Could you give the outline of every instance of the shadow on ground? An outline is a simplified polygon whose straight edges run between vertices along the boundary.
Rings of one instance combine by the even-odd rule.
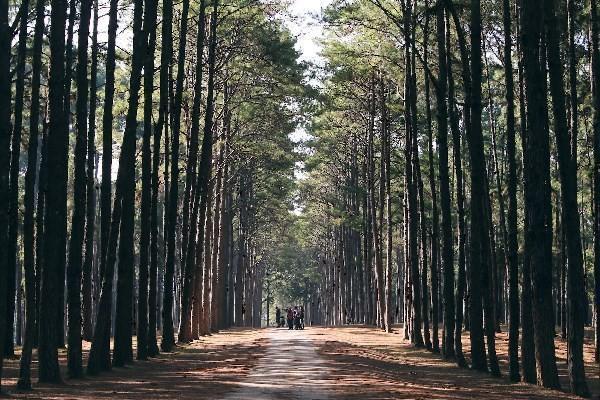
[[[176,399],[218,399],[236,388],[236,382],[243,378],[252,368],[263,353],[265,342],[258,331],[244,330],[230,330],[214,335],[205,337],[187,346],[177,347],[173,353],[164,353],[147,361],[137,361],[126,368],[115,368],[111,371],[80,380],[65,379],[64,385],[37,384],[37,360],[32,364],[34,391],[20,391],[14,388],[18,374],[18,360],[6,361],[3,382],[3,389],[9,392],[11,398],[44,399]],[[60,357],[62,372],[66,377],[66,350],[60,350]]]
[[[506,357],[502,342],[504,334],[498,334],[497,338],[500,342],[498,347],[503,377],[495,378],[487,374],[457,367],[455,363],[443,360],[441,356],[422,349],[415,348],[401,339],[401,330],[396,329],[396,334],[391,335],[370,327],[350,326],[341,328],[314,330],[311,335],[319,345],[319,352],[327,361],[330,372],[329,380],[335,383],[336,390],[331,393],[333,397],[344,399],[488,399],[554,399],[577,398],[566,393],[548,390],[532,385],[508,382],[507,375]],[[563,343],[557,340],[557,354],[564,389],[568,390],[568,382],[562,352]],[[597,393],[597,379],[592,377],[595,367],[588,365],[588,375],[592,392]],[[469,350],[468,337],[463,338],[464,349]]]

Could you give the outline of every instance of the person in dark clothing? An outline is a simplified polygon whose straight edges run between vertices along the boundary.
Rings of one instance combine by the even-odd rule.
[[[294,329],[299,329],[300,321],[299,311],[297,306],[294,306],[293,314],[294,322]]]
[[[304,310],[303,306],[300,307],[299,316],[299,323],[300,329],[304,329]]]
[[[293,312],[291,308],[291,307],[287,309],[287,319],[288,329],[291,330],[293,329]]]
[[[276,307],[276,323],[278,328],[281,327],[281,311],[279,307]]]

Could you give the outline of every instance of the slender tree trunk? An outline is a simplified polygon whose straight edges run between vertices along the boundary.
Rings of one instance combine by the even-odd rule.
[[[112,160],[113,156],[112,152],[113,106],[115,87],[115,75],[116,39],[118,24],[118,0],[110,0],[107,49],[106,58],[105,87],[103,111],[102,152],[102,174],[101,189],[100,212],[100,228],[101,232],[100,245],[100,273],[101,279],[104,279],[109,238],[111,227],[112,174]]]
[[[156,41],[157,0],[146,0],[145,5],[143,27],[145,34],[145,42],[144,79],[143,83],[144,89],[144,117],[142,149],[142,188],[140,222],[139,278],[138,287],[137,342],[137,359],[143,360],[148,358],[148,345],[149,335],[156,335],[155,331],[149,332],[148,327],[148,311],[149,307],[148,298],[149,267],[151,223],[150,218],[151,209],[152,171],[151,148],[153,105],[152,101],[154,72],[154,57]]]
[[[600,361],[600,250],[600,215],[600,21],[598,13],[598,6],[595,1],[591,0],[590,12],[591,22],[591,29],[592,91],[593,123],[594,175],[593,176],[594,184],[593,188],[594,192],[593,199],[594,209],[594,298],[596,314],[595,325],[595,345],[596,361]]]
[[[85,253],[83,265],[82,302],[83,336],[84,340],[91,341],[93,337],[93,296],[92,279],[94,266],[95,250],[96,205],[96,180],[95,175],[96,153],[95,139],[96,133],[97,82],[98,58],[98,0],[93,0],[94,13],[92,39],[92,48],[90,78],[90,92],[88,124],[87,151],[86,186],[86,211],[85,234]]]
[[[374,257],[374,265],[377,307],[373,314],[377,315],[376,322],[376,326],[383,327],[383,313],[385,309],[384,298],[384,289],[383,284],[384,280],[383,273],[383,264],[381,258],[379,230],[375,199],[375,184],[374,142],[374,125],[376,108],[375,89],[375,78],[372,76],[371,89],[369,131],[368,134],[368,167],[369,181],[368,186],[370,215],[372,230],[372,238]]]
[[[64,269],[65,258],[67,189],[68,171],[68,130],[64,107],[65,91],[65,46],[66,4],[65,0],[51,0],[50,33],[50,50],[49,107],[48,156],[46,168],[51,172],[48,176],[48,187],[46,193],[46,212],[44,216],[44,262],[41,285],[38,358],[39,356],[39,382],[56,383],[61,381],[58,359],[57,345],[60,341],[58,336],[62,330],[63,319],[58,320],[59,310],[63,306],[60,302],[64,279],[61,273]]]
[[[522,1],[523,13],[521,20],[521,34],[527,107],[527,129],[524,155],[525,159],[526,179],[525,193],[527,230],[526,249],[531,267],[533,286],[533,314],[535,349],[538,384],[551,388],[560,389],[555,359],[553,318],[549,318],[552,312],[551,290],[552,286],[551,255],[551,223],[549,181],[549,141],[546,121],[544,80],[545,80],[544,66],[540,62],[540,44],[543,26],[540,16],[543,12],[543,1]]]
[[[492,282],[490,278],[488,265],[491,255],[487,238],[489,234],[489,227],[487,226],[486,201],[488,195],[486,183],[486,170],[481,122],[481,113],[482,109],[481,98],[482,65],[481,58],[481,15],[480,0],[471,0],[471,27],[471,72],[472,80],[470,105],[471,109],[471,130],[469,147],[471,159],[471,183],[472,197],[471,201],[472,247],[471,283],[473,288],[477,287],[480,281],[485,316],[484,324],[490,372],[494,375],[500,375],[497,357],[495,351],[495,317],[493,313]],[[475,369],[487,370],[485,363],[481,364],[475,363],[474,359]],[[471,330],[473,332],[474,325],[479,323],[477,319],[472,319]],[[479,294],[472,291],[471,298],[479,297]],[[485,353],[483,351],[481,361],[485,361]],[[475,311],[472,302],[471,313]]]
[[[531,271],[530,258],[528,250],[529,247],[527,243],[528,239],[526,234],[524,234],[524,245],[522,271],[522,287],[521,316],[522,334],[521,345],[522,381],[529,383],[537,383],[536,371],[535,348],[533,328],[532,293]],[[519,80],[519,103],[520,125],[521,141],[523,152],[526,147],[527,129],[527,118],[525,94],[524,61],[524,56],[521,41],[518,39],[517,44],[519,56],[518,72]],[[519,39],[521,36],[522,16],[522,1],[519,1],[517,11],[519,22],[516,26]],[[528,174],[527,160],[523,158],[523,183],[524,191],[527,192]],[[524,215],[527,215],[528,204],[524,200]],[[527,219],[525,218],[523,222],[524,226],[524,232],[527,232]]]
[[[88,41],[92,2],[91,0],[81,0],[79,31],[76,80],[77,87],[76,116],[77,129],[76,134],[73,191],[73,208],[67,272],[68,308],[68,370],[70,378],[78,378],[83,377],[81,331],[81,288],[83,249],[85,230],[86,196],[86,151],[88,135],[88,81],[87,77],[88,49]]]
[[[386,332],[391,332],[391,297],[392,289],[391,285],[392,267],[392,234],[393,224],[392,220],[391,189],[391,132],[388,125],[387,110],[385,91],[385,87],[382,79],[381,85],[382,89],[382,122],[384,134],[382,146],[382,156],[384,159],[385,177],[384,181],[385,189],[386,227],[386,254],[385,277],[385,306],[384,323]],[[423,296],[424,308],[423,314],[427,319],[427,291],[424,289]],[[429,327],[427,321],[425,328],[426,341],[430,349],[431,347],[429,336]],[[426,274],[424,270],[423,278],[425,282],[424,288],[425,288],[427,283]],[[423,264],[423,268],[426,268],[426,264]],[[422,187],[422,181],[420,180],[421,189]]]
[[[16,272],[17,268],[17,247],[19,224],[18,214],[19,210],[19,173],[23,116],[23,109],[25,85],[25,72],[27,41],[27,19],[29,15],[29,0],[22,0],[20,7],[20,25],[18,38],[14,111],[14,122],[12,132],[9,180],[9,197],[8,248],[7,252],[8,272],[6,296],[7,306],[7,317],[5,321],[7,330],[3,355],[7,357],[14,357],[14,330],[15,298],[17,286]]]
[[[37,170],[40,114],[40,87],[42,63],[42,49],[43,41],[45,0],[37,0],[35,7],[36,14],[32,52],[31,98],[29,126],[28,160],[25,181],[23,232],[25,282],[26,294],[26,318],[25,339],[21,355],[19,377],[17,387],[26,390],[31,388],[31,367],[32,349],[36,341],[38,320],[37,303],[38,294],[36,288],[36,281],[39,277],[39,271],[35,271],[35,229],[34,225],[35,199],[35,190]],[[43,216],[37,215],[38,221],[43,219]]]
[[[198,277],[196,273],[196,253],[198,225],[198,210],[200,194],[196,179],[196,165],[198,157],[198,140],[200,129],[200,114],[202,90],[202,72],[204,47],[205,17],[205,0],[201,0],[198,21],[198,29],[196,45],[196,56],[194,92],[192,111],[191,140],[188,161],[188,168],[186,172],[186,191],[184,197],[184,221],[186,209],[191,207],[191,216],[189,220],[189,233],[187,233],[187,242],[184,253],[184,262],[182,292],[182,300],[180,322],[178,338],[179,342],[188,342],[196,338],[192,328],[192,305],[194,301],[194,282]]]
[[[508,225],[507,256],[508,267],[509,333],[509,377],[511,381],[518,382],[520,378],[518,353],[519,333],[519,309],[518,266],[517,195],[517,180],[515,122],[514,82],[512,60],[512,29],[510,0],[503,0],[504,55],[504,69],[506,108],[506,140],[508,164],[508,208],[507,221]]]
[[[2,55],[0,63],[0,181],[0,293],[6,293],[9,264],[7,258],[8,231],[9,187],[9,159],[10,134],[11,130],[10,121],[11,91],[10,68],[11,36],[8,18],[9,10],[9,4],[8,0],[1,0],[0,5],[0,51]],[[0,302],[0,321],[6,321],[7,314],[6,303],[3,298]],[[6,323],[0,326],[0,346],[4,347],[6,332],[7,334]],[[0,380],[2,375],[3,357],[0,356]],[[1,350],[0,355],[5,352]]]
[[[552,102],[561,186],[562,219],[565,231],[567,258],[567,275],[568,327],[567,331],[568,345],[568,365],[571,390],[579,396],[588,397],[590,393],[586,382],[583,358],[583,344],[584,326],[587,310],[585,295],[584,274],[579,217],[577,199],[577,162],[576,155],[572,153],[572,145],[577,139],[577,94],[576,87],[571,87],[571,122],[571,139],[569,136],[565,105],[566,94],[564,89],[563,76],[564,72],[560,52],[560,39],[559,24],[555,14],[555,0],[547,0],[544,5],[547,44],[548,64]],[[572,30],[574,6],[573,0],[569,0],[568,5],[570,30]],[[570,31],[570,41],[573,40],[574,33]],[[570,60],[571,64],[575,63],[574,54]],[[570,54],[575,51],[570,45]]]
[[[110,347],[110,337],[112,321],[113,284],[114,276],[114,265],[116,258],[117,237],[120,223],[120,209],[115,211],[111,222],[112,178],[112,141],[113,105],[115,86],[115,76],[116,37],[118,25],[117,17],[118,11],[118,0],[111,0],[109,12],[108,37],[106,61],[105,99],[103,109],[103,141],[100,224],[101,231],[100,258],[100,276],[102,280],[102,286],[99,303],[97,308],[93,339],[88,360],[87,373],[94,374],[111,368]],[[118,219],[113,218],[118,215]]]
[[[171,153],[169,187],[166,202],[165,230],[166,256],[163,296],[163,308],[162,315],[163,325],[161,349],[166,352],[171,351],[175,343],[173,320],[175,249],[175,240],[177,209],[178,174],[179,128],[172,124]],[[163,122],[166,130],[169,124],[166,116],[168,107],[170,74],[169,69],[172,50],[172,0],[163,0],[163,53],[161,60],[160,106],[163,110]],[[165,154],[165,159],[169,159],[169,155]],[[168,186],[165,180],[165,187]]]
[[[34,347],[37,347],[39,336],[39,315],[41,307],[41,279],[44,262],[44,220],[46,199],[47,181],[48,171],[47,173],[48,147],[48,143],[47,139],[48,133],[48,102],[46,101],[42,123],[41,153],[40,164],[38,172],[39,176],[38,183],[38,194],[36,208],[36,232],[35,243],[36,265],[36,311],[38,314],[38,324],[36,328]]]
[[[439,344],[439,317],[438,266],[438,246],[439,220],[437,202],[437,195],[435,174],[434,161],[431,106],[430,93],[430,78],[426,75],[425,80],[426,114],[428,142],[428,154],[429,184],[430,188],[432,205],[431,258],[430,264],[431,274],[432,325],[433,330],[432,335],[432,350],[437,353],[440,351]],[[428,63],[429,24],[429,13],[426,13],[424,52],[425,64]],[[429,6],[429,1],[426,2],[427,6]]]
[[[442,218],[442,255],[444,322],[444,334],[442,346],[445,358],[453,358],[455,354],[454,338],[455,322],[454,287],[453,239],[451,221],[451,208],[448,161],[448,146],[447,137],[448,133],[447,112],[447,79],[446,32],[443,1],[437,0],[436,20],[438,52],[439,74],[436,88],[438,136],[439,154],[440,192]]]
[[[452,134],[453,148],[453,159],[456,178],[455,186],[456,192],[458,235],[458,268],[455,304],[456,311],[455,340],[455,351],[457,364],[461,367],[467,366],[464,356],[462,346],[462,335],[464,316],[465,288],[466,284],[466,269],[465,265],[466,261],[466,233],[465,222],[464,199],[465,199],[463,178],[461,144],[458,111],[456,108],[455,89],[452,65],[452,57],[448,55],[447,60],[448,90],[449,108],[450,126]],[[450,33],[449,28],[446,33],[447,41],[447,49],[450,49]]]
[[[165,162],[164,177],[164,204],[167,205],[168,193],[168,160],[169,156],[168,139],[168,126],[166,122],[168,117],[168,92],[169,70],[172,54],[172,2],[168,0],[163,0],[161,43],[161,54],[159,100],[159,111],[158,120],[154,127],[152,163],[152,185],[150,219],[151,230],[150,245],[150,269],[149,274],[150,280],[149,285],[148,352],[148,356],[156,356],[159,352],[156,336],[156,332],[165,317],[165,308],[163,307],[163,318],[159,321],[158,316],[161,304],[164,300],[164,293],[160,293],[158,277],[159,273],[159,255],[162,255],[164,248],[164,237],[166,214],[163,206],[163,222],[162,227],[163,245],[160,246],[158,209],[159,205],[159,191],[160,183],[159,170],[161,162],[160,148],[163,128],[165,131],[165,149],[164,158]],[[163,288],[172,291],[172,282],[168,283],[163,280]],[[148,38],[156,40],[154,34],[150,33]]]
[[[196,250],[196,258],[197,262],[203,261],[202,288],[201,308],[203,313],[200,328],[200,333],[210,333],[210,300],[209,296],[210,276],[209,266],[210,262],[210,233],[211,219],[208,215],[211,202],[209,196],[212,192],[212,186],[210,182],[212,167],[212,150],[213,142],[212,133],[214,122],[215,96],[216,53],[217,41],[217,23],[218,0],[213,0],[210,22],[210,32],[208,62],[208,82],[205,119],[197,188],[200,193],[198,232],[199,238]]]
[[[128,108],[119,163],[119,172],[117,180],[117,194],[121,194],[121,207],[122,211],[119,238],[118,272],[113,362],[113,366],[122,366],[133,361],[132,343],[134,259],[135,197],[135,166],[137,123],[137,115],[142,74],[142,70],[146,56],[146,49],[147,45],[145,33],[142,28],[143,0],[134,0],[133,29],[134,34],[131,73],[130,78]],[[113,220],[117,219],[113,214]]]

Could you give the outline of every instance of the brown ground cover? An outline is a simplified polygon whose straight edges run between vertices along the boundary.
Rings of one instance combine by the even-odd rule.
[[[494,378],[487,374],[459,368],[452,362],[444,361],[440,355],[434,354],[424,349],[417,349],[404,341],[401,327],[397,327],[392,335],[370,327],[349,326],[341,328],[325,328],[312,330],[310,334],[319,344],[320,352],[330,363],[332,380],[337,381],[336,397],[346,399],[548,399],[578,398],[563,392],[551,391],[532,385],[508,382],[507,376],[507,333],[496,334],[497,349],[503,375],[503,378]],[[593,346],[587,339],[585,358],[590,388],[596,397],[600,394],[600,383],[598,379],[598,368],[593,362]],[[563,389],[568,390],[565,340],[556,338],[558,363]],[[469,358],[468,332],[463,337],[463,345]]]
[[[18,360],[7,360],[3,385],[13,398],[45,399],[216,399],[245,397],[244,393],[260,393],[255,399],[307,399],[314,400],[337,399],[357,400],[378,399],[555,399],[576,398],[568,393],[547,390],[534,385],[510,383],[507,378],[507,334],[496,334],[497,346],[503,377],[494,378],[487,374],[461,368],[424,349],[417,349],[402,339],[402,330],[398,326],[391,335],[371,327],[348,326],[333,328],[313,327],[301,332],[290,332],[286,330],[252,330],[232,329],[208,336],[188,346],[178,347],[174,352],[124,368],[116,368],[109,372],[79,380],[65,380],[65,385],[46,385],[34,384],[34,392],[25,392],[14,390],[18,369]],[[267,352],[286,355],[285,341],[299,338],[308,338],[297,352],[302,362],[282,363],[281,372],[270,370],[281,368],[257,363]],[[596,398],[600,394],[597,366],[593,363],[593,347],[589,338],[586,342],[586,363],[590,387]],[[564,390],[568,390],[566,362],[566,342],[556,339],[558,363]],[[257,390],[240,392],[240,388],[257,386],[258,377],[262,383]],[[468,358],[468,334],[464,334],[463,343]],[[61,364],[64,369],[66,352],[61,349]],[[35,383],[37,371],[34,360],[33,373]],[[301,379],[302,385],[286,381]],[[312,357],[310,348],[316,348],[317,352]],[[301,391],[312,389],[304,396]]]
[[[233,329],[205,337],[189,345],[177,347],[173,353],[162,353],[159,357],[144,361],[137,361],[132,365],[125,368],[115,368],[109,372],[79,380],[65,380],[65,385],[53,385],[37,384],[37,363],[35,359],[32,368],[34,390],[29,392],[17,391],[15,387],[18,374],[18,360],[6,360],[3,381],[3,389],[9,392],[11,398],[44,399],[217,399],[232,390],[235,382],[243,378],[252,368],[263,353],[266,344],[261,331]],[[63,376],[66,376],[66,350],[60,350],[60,359]],[[89,348],[89,343],[84,342],[85,356]]]

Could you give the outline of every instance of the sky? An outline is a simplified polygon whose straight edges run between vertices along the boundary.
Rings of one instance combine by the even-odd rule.
[[[320,62],[319,54],[320,48],[318,41],[323,32],[322,26],[318,23],[321,12],[327,5],[331,3],[331,0],[292,0],[290,7],[291,19],[288,23],[288,27],[297,38],[297,44],[296,49],[302,54],[301,58],[303,61]]]
[[[299,60],[319,64],[323,63],[320,54],[321,48],[319,40],[323,34],[323,28],[319,21],[322,11],[333,0],[292,0],[289,9],[290,15],[286,22],[288,27],[297,40],[296,49],[301,55]],[[301,142],[311,138],[301,126],[289,136],[295,142]],[[297,171],[297,177],[303,176],[302,171]]]
[[[288,27],[297,40],[296,49],[300,54],[300,60],[316,64],[322,64],[322,59],[319,54],[321,49],[319,42],[320,37],[323,35],[323,28],[319,21],[322,11],[332,0],[292,0],[289,9],[290,15],[286,22]],[[290,134],[290,139],[296,143],[300,143],[307,140],[311,137],[302,127],[298,127],[294,132]],[[306,178],[306,174],[304,170],[304,166],[302,162],[297,162],[294,173],[296,179],[301,180]],[[298,215],[302,213],[303,208],[300,204],[296,204],[292,212]]]

